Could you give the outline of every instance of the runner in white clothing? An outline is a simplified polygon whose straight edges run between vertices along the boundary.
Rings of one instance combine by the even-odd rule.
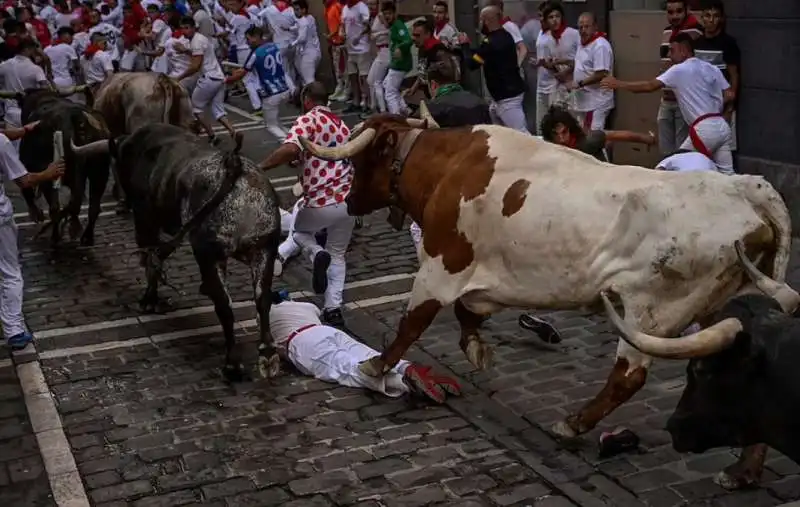
[[[547,4],[542,13],[543,17],[543,25],[547,25],[547,31],[542,35],[545,52],[544,60],[540,57],[540,65],[547,70],[556,82],[555,87],[549,98],[549,105],[565,105],[571,109],[570,96],[566,84],[570,81],[574,66],[575,55],[580,44],[580,35],[578,30],[568,26],[565,19],[563,8],[559,2],[555,4]]]
[[[320,309],[311,303],[281,300],[277,293],[273,293],[273,303],[270,309],[269,318],[270,331],[280,354],[305,374],[326,382],[336,383],[344,386],[369,389],[393,398],[409,393],[425,396],[439,403],[443,403],[448,395],[459,396],[462,388],[454,378],[434,374],[431,368],[401,360],[392,370],[382,377],[370,377],[359,371],[359,364],[378,354],[375,350],[356,340],[340,329],[322,324],[320,317]]]
[[[273,42],[277,45],[281,52],[282,61],[287,64],[287,69],[286,76],[289,87],[290,95],[294,95],[298,88],[293,77],[289,71],[288,63],[293,61],[293,53],[291,45],[297,37],[299,32],[299,24],[294,12],[289,3],[284,0],[265,0],[266,7],[259,13],[259,17],[262,21],[263,25],[269,28],[273,36]]]
[[[680,151],[663,159],[655,168],[661,170],[681,172],[710,171],[718,171],[718,168],[714,161],[701,153],[694,151]]]
[[[297,37],[290,45],[294,54],[294,66],[302,81],[303,86],[309,84],[315,80],[316,73],[319,62],[321,58],[321,49],[316,22],[314,18],[309,12],[309,8],[307,0],[295,0],[293,4],[294,13],[298,20],[298,33]]]
[[[243,0],[229,0],[227,6],[229,10],[226,13],[226,21],[228,25],[227,34],[229,43],[228,60],[239,65],[244,65],[251,54],[252,50],[247,41],[246,33],[253,26],[257,26],[250,14],[245,8]],[[262,107],[262,102],[258,92],[260,87],[256,78],[251,75],[245,75],[243,81],[253,111],[259,111]]]
[[[234,128],[227,118],[224,106],[225,76],[218,62],[212,45],[208,38],[196,32],[194,18],[185,15],[181,20],[181,29],[190,43],[189,48],[174,42],[173,48],[180,53],[191,55],[191,62],[189,68],[178,77],[178,82],[197,74],[200,75],[192,94],[193,113],[209,136],[209,143],[216,144],[216,137],[210,124],[204,117],[204,111],[209,107],[215,120],[222,124],[228,131],[233,139],[236,133]]]
[[[604,33],[599,31],[593,13],[582,13],[579,19],[579,30],[581,41],[575,56],[573,80],[566,84],[567,89],[574,92],[574,107],[575,115],[585,131],[601,130],[605,128],[608,115],[614,107],[614,92],[600,87],[600,81],[611,74],[614,68],[614,60],[612,48]]]
[[[64,172],[64,163],[60,160],[49,165],[45,171],[38,173],[27,173],[9,139],[17,140],[36,125],[32,124],[21,128],[6,128],[4,133],[0,133],[0,319],[3,335],[11,348],[17,350],[24,348],[33,341],[33,336],[26,328],[22,311],[23,293],[23,279],[19,261],[17,227],[14,221],[12,204],[5,193],[5,183],[13,181],[21,188],[32,188],[46,181],[52,181],[62,176]]]
[[[679,148],[685,150],[695,150],[713,159],[723,174],[734,174],[731,149],[732,137],[730,126],[722,114],[725,103],[733,99],[730,85],[718,68],[711,64],[694,57],[693,40],[690,35],[681,33],[676,36],[670,45],[670,57],[674,64],[658,77],[649,81],[633,82],[620,81],[610,77],[603,80],[603,85],[608,88],[626,90],[638,93],[645,93],[659,91],[665,87],[671,89],[676,95],[678,106],[684,119],[689,125],[689,136]]]
[[[114,72],[113,63],[111,52],[107,50],[107,42],[102,33],[96,32],[91,37],[91,43],[84,53],[82,58],[83,62],[83,69],[86,80],[86,84],[94,91]]]
[[[154,57],[150,69],[152,72],[163,73],[167,73],[168,69],[167,64],[167,60],[163,50],[166,43],[170,38],[172,34],[172,30],[162,18],[159,8],[152,4],[147,6],[147,11],[152,23],[149,31],[144,34],[144,38],[148,49],[140,51],[143,54]]]
[[[97,11],[93,9],[90,13],[90,28],[88,33],[90,37],[96,33],[103,35],[107,44],[106,50],[110,53],[112,61],[119,62],[120,58],[119,45],[119,41],[122,37],[122,33],[120,29],[107,23],[101,21],[101,14]]]
[[[43,69],[34,63],[32,59],[38,50],[37,43],[30,39],[22,39],[18,47],[18,53],[15,57],[0,63],[0,80],[5,90],[22,93],[27,89],[48,87],[49,83]],[[7,127],[21,127],[21,109],[16,99],[5,99],[5,122]],[[19,141],[15,139],[12,143],[15,149],[19,150]]]
[[[88,33],[84,28],[83,22],[80,18],[72,20],[70,27],[73,29],[72,46],[79,58],[83,54],[90,44],[90,37]]]
[[[44,53],[50,60],[53,77],[53,82],[57,88],[64,88],[73,86],[77,83],[80,76],[78,55],[72,45],[73,39],[73,30],[69,27],[63,27],[57,30],[57,38],[54,43],[44,49]]]

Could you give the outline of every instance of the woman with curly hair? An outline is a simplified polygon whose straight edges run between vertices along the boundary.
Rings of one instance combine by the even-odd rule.
[[[546,141],[576,149],[593,156],[601,161],[608,162],[606,151],[607,145],[614,142],[627,142],[644,144],[648,146],[655,145],[657,140],[653,133],[643,134],[630,131],[594,130],[587,132],[582,129],[577,120],[570,112],[560,106],[552,106],[542,120],[541,125],[542,136]]]

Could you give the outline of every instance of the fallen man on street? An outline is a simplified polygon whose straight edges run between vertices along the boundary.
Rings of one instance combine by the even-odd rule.
[[[383,377],[370,377],[359,371],[359,364],[379,353],[336,328],[322,324],[320,318],[322,311],[312,303],[281,300],[280,296],[274,293],[270,316],[270,330],[280,354],[294,365],[303,373],[324,381],[350,387],[367,388],[393,398],[412,393],[424,396],[438,403],[443,403],[448,395],[460,396],[461,388],[457,381],[451,377],[435,375],[430,368],[402,360]]]

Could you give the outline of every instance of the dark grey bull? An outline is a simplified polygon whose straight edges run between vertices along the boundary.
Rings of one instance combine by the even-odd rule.
[[[681,338],[659,338],[642,333],[628,325],[617,313],[606,295],[602,296],[610,319],[629,343],[643,352],[656,357],[690,360],[687,369],[687,383],[681,398],[667,425],[676,451],[699,453],[718,447],[747,447],[764,443],[800,463],[800,413],[796,410],[800,403],[800,320],[791,315],[800,303],[800,295],[786,284],[772,280],[758,270],[748,259],[741,244],[736,243],[737,253],[748,274],[763,294],[741,294],[729,300],[713,319],[713,325],[697,333]],[[748,464],[743,478],[751,484],[760,478],[766,454],[765,450]],[[746,484],[729,485],[739,487]]]
[[[85,144],[109,138],[109,132],[101,115],[85,106],[72,102],[64,97],[65,93],[42,89],[31,89],[19,98],[22,124],[40,121],[37,127],[24,137],[20,145],[20,159],[28,171],[36,173],[44,170],[54,159],[53,135],[57,130],[63,133],[65,171],[62,183],[71,190],[70,201],[64,209],[60,208],[57,188],[50,182],[41,184],[40,189],[48,204],[52,230],[51,240],[54,245],[60,241],[62,219],[69,217],[70,235],[74,240],[82,233],[79,215],[87,185],[89,190],[89,201],[88,220],[80,240],[82,246],[94,246],[94,230],[101,208],[101,202],[110,174],[110,156],[106,153],[97,153],[86,155],[76,154],[68,148],[72,143]],[[35,221],[42,221],[45,217],[36,203],[36,195],[34,189],[24,189],[23,193],[31,216]]]
[[[79,153],[110,151],[117,165],[120,181],[133,210],[137,245],[144,251],[143,260],[146,270],[147,288],[140,302],[143,311],[151,312],[159,310],[158,284],[163,278],[163,262],[180,244],[186,234],[202,277],[200,291],[211,299],[223,330],[226,347],[225,374],[231,380],[241,380],[243,371],[235,345],[233,309],[224,280],[228,258],[233,258],[247,264],[250,268],[261,337],[258,365],[263,376],[278,375],[279,359],[269,332],[269,317],[273,271],[281,231],[277,196],[266,175],[251,161],[239,155],[241,136],[236,140],[236,148],[228,152],[219,151],[181,127],[159,123],[143,127],[132,134],[112,141],[72,148]],[[159,240],[162,232],[173,237],[167,241]]]

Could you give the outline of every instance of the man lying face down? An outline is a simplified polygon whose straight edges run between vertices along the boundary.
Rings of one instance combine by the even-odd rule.
[[[270,330],[280,354],[292,363],[303,373],[324,381],[351,387],[367,388],[395,398],[407,393],[422,395],[438,403],[444,403],[447,394],[458,396],[462,392],[457,380],[450,377],[435,375],[430,368],[402,360],[386,375],[378,378],[366,376],[358,368],[359,364],[378,354],[375,350],[363,344],[336,328],[322,324],[320,318],[321,310],[312,303],[283,300],[273,292],[273,304],[270,311]]]

